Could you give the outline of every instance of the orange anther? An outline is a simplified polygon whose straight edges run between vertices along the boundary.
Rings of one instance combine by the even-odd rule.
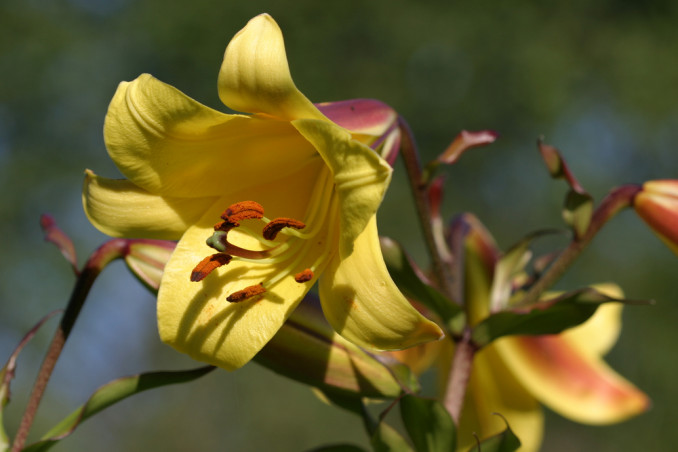
[[[259,203],[252,201],[243,201],[231,205],[222,213],[221,218],[226,221],[232,223],[236,226],[238,226],[240,221],[247,219],[261,219],[264,214],[264,209]]]
[[[193,270],[190,278],[192,282],[197,282],[203,279],[214,270],[219,267],[228,264],[231,260],[233,256],[221,253],[217,253],[203,259]]]
[[[296,274],[295,274],[294,278],[297,283],[302,283],[310,281],[313,277],[314,276],[313,272],[309,269],[306,269],[301,272]]]
[[[240,302],[245,300],[262,294],[266,292],[266,290],[261,283],[257,285],[249,286],[242,290],[233,293],[227,297],[227,301],[232,302]]]
[[[284,228],[288,227],[296,229],[301,229],[305,228],[305,224],[297,220],[281,217],[282,218],[277,218],[269,222],[263,229],[262,233],[263,237],[267,240],[274,240],[279,232]]]

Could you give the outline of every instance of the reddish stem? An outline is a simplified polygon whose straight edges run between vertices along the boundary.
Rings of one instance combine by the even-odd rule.
[[[128,241],[123,239],[113,239],[100,246],[91,256],[80,273],[63,316],[48,349],[37,377],[26,408],[12,446],[11,452],[20,452],[23,448],[39,405],[58,358],[83,306],[87,296],[96,278],[111,261],[126,255],[128,248]]]
[[[572,240],[569,246],[560,254],[543,275],[529,290],[524,297],[516,306],[523,306],[535,303],[543,292],[557,282],[605,224],[618,213],[625,208],[631,206],[635,197],[641,190],[641,186],[630,184],[615,188],[603,199],[594,213],[587,230],[580,238]]]

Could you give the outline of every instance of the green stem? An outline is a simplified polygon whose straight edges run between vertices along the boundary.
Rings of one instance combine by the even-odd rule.
[[[23,448],[39,405],[58,358],[83,306],[87,296],[95,280],[105,266],[115,259],[124,256],[128,249],[128,242],[123,239],[114,239],[105,243],[92,254],[80,274],[76,283],[63,316],[48,349],[37,377],[26,408],[14,440],[11,451],[20,452]]]
[[[412,132],[408,124],[403,118],[399,116],[399,127],[401,131],[401,149],[410,185],[414,199],[419,221],[431,259],[434,273],[443,291],[449,298],[453,300],[454,290],[450,271],[443,258],[436,242],[431,219],[431,207],[427,195],[427,186],[422,181],[422,171],[417,146]]]
[[[530,305],[536,302],[544,291],[548,289],[561,278],[566,271],[579,256],[604,225],[619,212],[632,204],[634,197],[642,188],[637,185],[624,185],[613,190],[604,198],[594,213],[588,228],[581,238],[572,240],[570,244],[551,265],[548,269],[527,292],[524,297],[516,306],[523,306]]]

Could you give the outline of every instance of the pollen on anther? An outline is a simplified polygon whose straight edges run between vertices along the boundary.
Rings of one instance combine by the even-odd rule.
[[[227,264],[232,260],[232,256],[221,253],[216,253],[203,259],[193,270],[190,277],[192,282],[198,282],[202,280],[217,268]]]
[[[295,274],[294,278],[297,283],[302,283],[307,282],[313,279],[314,274],[309,268],[306,269],[299,273]]]
[[[303,229],[306,225],[304,223],[294,219],[281,217],[272,220],[263,228],[262,233],[263,237],[267,240],[274,240],[280,231],[285,228]]]
[[[242,290],[233,293],[227,297],[227,301],[232,302],[240,302],[245,300],[262,294],[266,292],[266,290],[261,283],[257,285],[249,286]]]
[[[243,201],[231,205],[222,213],[221,218],[227,222],[238,226],[240,221],[247,219],[259,219],[263,218],[264,210],[260,204],[254,201]]]

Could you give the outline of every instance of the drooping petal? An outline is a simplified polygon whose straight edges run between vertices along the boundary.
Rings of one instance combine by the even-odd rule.
[[[219,196],[233,191],[234,187],[245,188],[262,183],[262,179],[270,180],[283,179],[308,162],[319,158],[311,145],[287,122],[236,115],[227,115],[211,109],[195,101],[171,86],[161,82],[145,73],[132,82],[121,83],[109,107],[104,128],[104,137],[109,154],[125,177],[138,186],[152,193],[175,197],[190,197]]]
[[[117,180],[100,177],[87,169],[83,189],[82,199],[85,213],[92,224],[105,234],[116,237],[165,239],[166,240],[177,240],[190,225],[196,222],[217,199],[213,197],[197,198],[176,198],[153,195],[127,180]]]
[[[313,240],[305,240],[302,247],[295,249],[292,260],[267,264],[236,259],[212,272],[208,277],[199,282],[189,281],[192,270],[204,257],[214,252],[204,241],[213,234],[213,225],[223,210],[231,204],[246,199],[255,199],[265,207],[267,215],[302,218],[308,207],[309,195],[314,189],[319,172],[324,169],[319,163],[293,176],[282,185],[269,183],[225,197],[216,202],[197,223],[186,231],[166,267],[158,297],[158,325],[162,340],[198,360],[207,362],[229,370],[238,368],[245,364],[270,340],[314,282],[315,278],[302,284],[295,281],[293,275],[317,262],[328,249],[327,237],[321,233]],[[282,273],[283,278],[266,287],[266,292],[255,298],[233,303],[226,300],[227,296],[251,286],[263,283]],[[261,245],[253,237],[241,232],[236,228],[228,233],[229,241],[244,248],[257,250]]]
[[[544,422],[542,409],[534,397],[521,386],[508,369],[491,344],[475,355],[472,373],[460,421],[459,434],[459,450],[467,450],[476,444],[474,433],[483,439],[503,431],[506,427],[504,420],[495,413],[504,417],[521,442],[520,452],[536,452],[539,448],[542,439]]]
[[[237,111],[252,113],[260,113],[284,120],[291,120],[301,118],[325,119],[320,112],[296,87],[291,77],[285,51],[282,33],[276,22],[267,14],[262,14],[250,20],[246,26],[234,36],[226,49],[218,81],[219,95],[224,104]]]
[[[372,217],[367,226],[356,240],[353,254],[343,260],[336,255],[328,266],[320,281],[320,297],[325,316],[336,331],[350,341],[362,346],[375,349],[390,350],[402,349],[443,337],[441,329],[434,323],[428,320],[415,310],[399,291],[390,277],[381,256],[376,224],[376,218]]]
[[[494,345],[500,353],[507,366],[521,383],[540,401],[558,413],[577,422],[593,424],[605,424],[619,422],[646,410],[650,404],[647,396],[622,377],[616,373],[600,358],[587,351],[583,351],[580,344],[565,337],[555,336],[509,337],[495,341]]]
[[[346,130],[328,122],[316,120],[298,120],[291,122],[307,140],[312,143],[332,172],[340,205],[341,240],[339,252],[342,258],[346,257],[352,252],[354,242],[377,211],[391,178],[392,168],[372,150],[368,147],[353,140]]]

